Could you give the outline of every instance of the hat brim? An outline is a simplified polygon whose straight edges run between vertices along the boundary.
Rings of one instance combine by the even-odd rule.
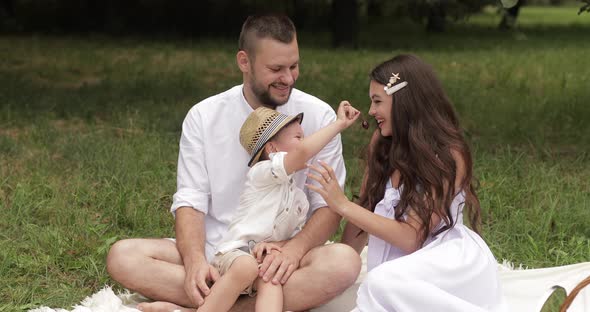
[[[304,113],[302,112],[298,114],[287,118],[273,130],[271,134],[266,141],[261,146],[258,150],[254,152],[252,157],[248,163],[248,166],[251,167],[256,164],[259,160],[261,156],[265,146],[267,142],[271,140],[279,131],[291,123],[295,121],[297,121],[301,124],[303,117]]]

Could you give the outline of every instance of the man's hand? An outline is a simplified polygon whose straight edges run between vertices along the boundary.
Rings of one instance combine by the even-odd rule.
[[[212,283],[218,280],[220,276],[219,272],[204,259],[199,261],[185,265],[186,274],[184,288],[187,295],[196,307],[201,306],[204,302],[204,297],[210,294],[210,289],[208,285],[208,282]]]
[[[272,250],[270,254],[267,254],[262,263],[259,270],[259,276],[266,282],[272,281],[273,284],[285,284],[291,275],[299,266],[300,261],[304,254],[296,248],[286,245],[282,247],[281,251]]]

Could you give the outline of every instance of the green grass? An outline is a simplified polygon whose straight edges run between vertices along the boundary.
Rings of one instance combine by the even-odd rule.
[[[20,311],[43,304],[53,307],[68,307],[111,282],[105,270],[105,255],[112,241],[129,237],[164,237],[173,235],[173,220],[168,210],[175,187],[175,171],[181,122],[189,108],[200,100],[240,83],[241,76],[235,65],[235,43],[226,41],[156,40],[95,37],[0,36],[0,278],[4,284],[0,296],[0,311]],[[415,52],[435,67],[460,115],[473,149],[484,218],[483,235],[497,258],[534,268],[586,261],[590,258],[590,138],[590,68],[589,49],[590,15],[577,16],[577,8],[546,8],[524,7],[519,32],[505,33],[494,30],[498,19],[491,11],[454,26],[445,34],[427,35],[414,26],[394,27],[391,21],[371,22],[359,39],[364,48],[355,51],[329,49],[323,34],[301,33],[302,74],[297,87],[336,105],[343,98],[365,111],[369,108],[367,72],[379,62],[401,52]],[[344,133],[344,149],[348,171],[347,194],[357,194],[361,170],[358,165],[359,147],[367,143],[367,132],[356,126]]]

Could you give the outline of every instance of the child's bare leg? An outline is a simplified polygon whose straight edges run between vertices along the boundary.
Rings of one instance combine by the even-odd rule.
[[[211,293],[206,297],[203,305],[197,309],[198,312],[214,311],[229,311],[243,290],[247,288],[256,279],[258,272],[258,265],[255,259],[249,256],[240,256],[234,260],[228,271],[217,280],[211,289]]]
[[[276,285],[271,282],[265,282],[260,278],[258,278],[255,283],[257,290],[255,309],[256,312],[279,312],[283,311],[283,293],[281,284]]]

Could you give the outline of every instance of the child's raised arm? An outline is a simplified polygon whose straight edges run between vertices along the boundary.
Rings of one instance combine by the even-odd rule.
[[[303,139],[299,145],[285,156],[284,163],[285,171],[289,174],[305,168],[306,162],[319,152],[324,147],[337,135],[355,122],[360,115],[360,112],[356,109],[347,101],[342,101],[339,106],[337,113],[337,120],[309,136]]]

